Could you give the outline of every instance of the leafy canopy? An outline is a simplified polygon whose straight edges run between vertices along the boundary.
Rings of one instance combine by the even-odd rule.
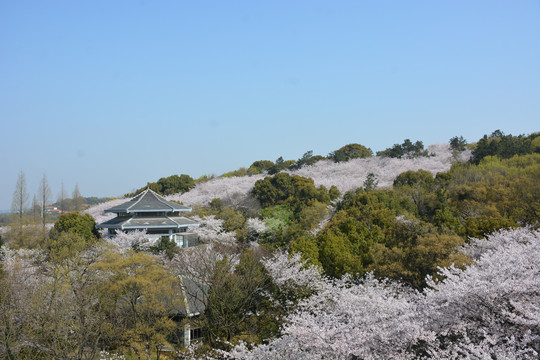
[[[364,146],[359,144],[354,143],[352,144],[348,144],[333,152],[328,155],[328,158],[333,160],[336,162],[340,162],[347,161],[351,159],[360,158],[365,158],[373,156],[372,150]]]

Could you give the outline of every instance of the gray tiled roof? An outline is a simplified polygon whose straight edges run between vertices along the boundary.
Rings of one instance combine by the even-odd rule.
[[[199,224],[198,222],[182,216],[169,216],[169,220],[170,219],[181,226],[199,226]]]
[[[125,222],[131,218],[123,217],[116,217],[114,218],[109,220],[102,223],[96,226],[99,228],[99,227],[104,228],[119,228]]]
[[[176,229],[177,228],[192,226],[199,226],[199,223],[193,220],[179,216],[170,217],[166,216],[152,217],[136,216],[138,217],[117,217],[107,221],[98,225],[98,227],[103,228],[137,229],[148,228]]]
[[[177,228],[178,224],[171,220],[170,218],[164,216],[162,217],[135,217],[130,219],[123,224],[123,228]]]
[[[150,212],[175,212],[182,211],[187,212],[191,211],[191,208],[168,201],[158,194],[151,190],[147,189],[130,200],[122,204],[106,210],[104,212],[123,213]]]
[[[208,290],[208,286],[201,283],[196,282],[189,278],[184,276],[180,276],[183,286],[187,302],[187,315],[190,316],[198,314],[202,314],[205,310],[206,294]]]
[[[201,314],[205,311],[205,304],[207,300],[206,294],[208,291],[208,286],[202,285],[198,282],[196,282],[183,275],[178,275],[181,285],[177,295],[182,298],[181,304],[179,307],[172,311],[171,315],[179,315],[183,317],[192,317]]]

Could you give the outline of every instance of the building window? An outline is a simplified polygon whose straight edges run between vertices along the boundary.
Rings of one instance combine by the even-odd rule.
[[[168,229],[147,229],[147,233],[150,234],[154,234],[167,235],[169,234]]]
[[[190,329],[190,337],[191,341],[197,340],[202,338],[202,330],[201,328],[198,328],[194,329]]]

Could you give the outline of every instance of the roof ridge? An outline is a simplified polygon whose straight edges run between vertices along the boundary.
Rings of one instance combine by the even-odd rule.
[[[178,278],[179,278],[182,292],[182,296],[185,307],[187,317],[191,317],[190,314],[191,316],[190,306],[187,298],[186,289],[187,288],[184,281],[183,276],[184,275],[179,275]]]
[[[123,228],[127,225],[129,225],[129,224],[133,218],[134,217],[131,217],[121,225],[120,229],[123,230],[125,229]]]
[[[138,195],[138,199],[134,203],[129,206],[128,206],[126,210],[130,210],[131,206],[132,207],[141,201],[141,200],[144,196],[144,194],[148,192],[150,190],[148,187],[148,189],[142,192]],[[135,198],[137,198],[136,196]]]
[[[173,209],[175,208],[170,205],[169,205],[167,200],[162,196],[153,191],[154,190],[149,189],[154,196],[158,201],[162,203],[166,206],[171,207],[169,208]]]
[[[169,220],[175,224],[176,224],[177,227],[179,227],[179,224],[168,216],[169,215],[165,214],[165,217]]]

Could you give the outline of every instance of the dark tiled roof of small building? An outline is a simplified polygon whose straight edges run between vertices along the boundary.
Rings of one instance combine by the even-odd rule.
[[[187,306],[186,310],[187,316],[191,316],[201,314],[205,311],[206,295],[208,290],[208,286],[201,284],[203,283],[196,282],[189,278],[181,275],[181,279],[185,296],[186,296]]]
[[[191,208],[172,202],[166,200],[160,195],[149,189],[147,189],[130,200],[124,203],[104,211],[106,212],[123,213],[150,212],[178,212],[180,211],[187,212],[191,211]]]
[[[206,294],[208,291],[208,286],[204,285],[200,282],[196,282],[189,278],[183,275],[178,276],[181,285],[178,291],[178,295],[181,299],[179,306],[170,313],[174,316],[188,317],[188,318],[202,314],[205,310],[205,304],[207,300]]]

